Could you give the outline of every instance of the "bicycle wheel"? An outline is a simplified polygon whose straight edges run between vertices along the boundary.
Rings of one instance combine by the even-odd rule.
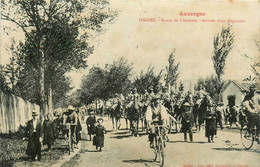
[[[69,148],[69,156],[71,152],[71,131],[69,130],[68,144]]]
[[[247,128],[247,126],[243,126],[242,128],[241,126],[240,135],[242,144],[245,148],[246,149],[248,150],[249,149],[253,146],[254,138],[253,134],[251,133],[253,132],[249,132]]]
[[[164,143],[161,137],[160,137],[158,141],[158,145],[159,149],[158,148],[159,162],[161,167],[163,167],[164,163]]]
[[[153,149],[154,153],[154,161],[156,161],[157,160],[158,148],[156,141],[156,139],[154,139],[154,149],[153,147],[154,151]]]

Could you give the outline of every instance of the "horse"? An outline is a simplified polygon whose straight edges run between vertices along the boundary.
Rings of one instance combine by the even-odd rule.
[[[146,128],[147,130],[147,124],[145,116],[148,106],[148,105],[143,104],[140,109],[141,113],[140,114],[140,119],[142,126],[142,130],[143,132]]]
[[[114,129],[118,130],[120,128],[121,124],[120,120],[122,113],[123,108],[122,106],[122,102],[120,101],[118,101],[117,104],[112,106],[110,112],[110,116],[112,120],[113,128]],[[116,127],[115,125],[116,122]]]
[[[134,100],[132,104],[131,102],[128,107],[127,116],[130,121],[130,130],[135,137],[138,135],[138,131],[139,121],[141,108],[138,103],[137,104]]]
[[[202,125],[204,124],[204,120],[206,116],[207,111],[208,111],[210,106],[212,106],[212,100],[209,95],[205,95],[201,101],[200,104],[196,103],[193,108],[193,112],[195,121],[196,128],[198,132],[199,130],[200,132],[201,126]]]

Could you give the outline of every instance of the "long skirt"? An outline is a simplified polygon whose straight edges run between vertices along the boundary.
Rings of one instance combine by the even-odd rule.
[[[93,140],[93,145],[95,145],[97,147],[104,147],[104,137],[100,136],[95,136]]]
[[[205,118],[206,122],[205,131],[205,136],[208,137],[212,135],[216,135],[217,133],[217,127],[216,118],[214,117],[212,118]]]

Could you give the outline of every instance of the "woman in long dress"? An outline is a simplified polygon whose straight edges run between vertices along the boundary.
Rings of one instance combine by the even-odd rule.
[[[218,134],[217,133],[217,127],[216,118],[216,114],[215,110],[213,106],[209,106],[208,109],[207,113],[206,114],[205,120],[206,120],[205,132],[205,136],[208,138],[208,142],[214,142],[214,135]]]
[[[50,151],[51,149],[52,144],[54,143],[55,137],[55,129],[54,124],[52,120],[51,115],[49,112],[47,115],[47,119],[44,121],[43,126],[44,139],[43,140],[43,145],[46,145],[47,143],[47,150]]]

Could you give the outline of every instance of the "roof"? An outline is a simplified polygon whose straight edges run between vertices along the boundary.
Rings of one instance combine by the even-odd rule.
[[[233,80],[229,83],[233,82],[240,90],[240,91],[245,92],[249,92],[249,90],[250,86],[255,85],[258,89],[260,85],[258,84],[260,83],[250,81],[246,81],[240,82],[236,80]]]

